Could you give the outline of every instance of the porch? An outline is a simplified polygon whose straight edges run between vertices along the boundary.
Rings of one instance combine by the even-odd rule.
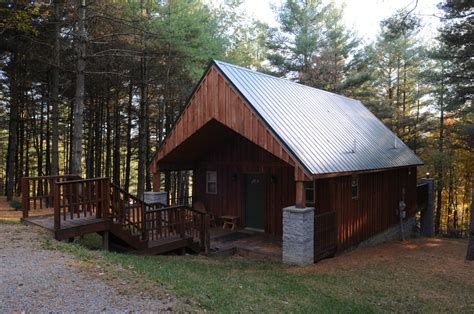
[[[282,241],[280,237],[271,236],[267,234],[246,229],[232,230],[219,227],[210,228],[210,255],[226,256],[235,255],[247,256],[256,258],[260,258],[277,261],[281,261],[282,255]]]

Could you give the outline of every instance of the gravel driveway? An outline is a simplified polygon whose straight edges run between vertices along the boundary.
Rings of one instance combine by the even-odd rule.
[[[70,255],[57,251],[42,249],[37,230],[21,225],[10,225],[0,224],[0,313],[23,312],[106,312],[110,313],[171,311],[176,305],[174,298],[163,292],[155,294],[147,293],[133,295],[133,291],[137,291],[137,284],[128,291],[126,282],[115,283],[101,279],[97,274],[101,275],[100,270],[96,271],[94,275],[84,267],[78,267],[79,262]]]

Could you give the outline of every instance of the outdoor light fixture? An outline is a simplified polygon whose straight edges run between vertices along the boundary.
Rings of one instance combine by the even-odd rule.
[[[426,172],[426,177],[429,178],[430,177],[430,173],[428,172]]]

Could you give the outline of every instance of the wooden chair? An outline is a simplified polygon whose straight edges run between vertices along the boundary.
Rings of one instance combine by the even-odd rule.
[[[199,201],[195,201],[193,205],[193,209],[199,212],[208,214],[209,215],[210,227],[215,227],[216,225],[215,215],[212,213],[207,211],[207,210],[203,202]]]

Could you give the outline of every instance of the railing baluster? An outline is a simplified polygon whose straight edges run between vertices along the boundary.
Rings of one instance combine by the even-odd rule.
[[[56,183],[53,184],[54,195],[56,195],[57,196],[53,199],[54,217],[54,228],[55,230],[59,230],[61,226],[61,222],[60,203],[60,186]]]

